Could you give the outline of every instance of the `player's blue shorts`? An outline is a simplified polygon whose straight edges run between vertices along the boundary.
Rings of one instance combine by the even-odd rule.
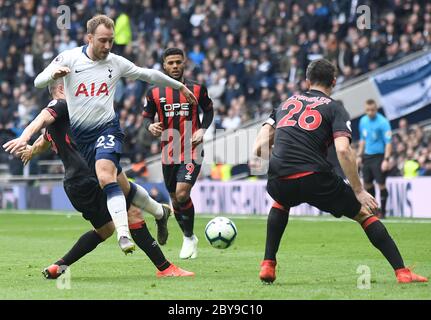
[[[83,143],[77,142],[78,149],[87,162],[91,170],[95,173],[95,162],[100,159],[104,159],[111,160],[117,168],[118,174],[121,173],[122,169],[120,165],[120,158],[121,158],[124,135],[117,119],[110,123],[95,135],[93,141]]]

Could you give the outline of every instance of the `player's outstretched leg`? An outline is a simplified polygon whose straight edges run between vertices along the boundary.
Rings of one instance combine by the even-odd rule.
[[[361,212],[355,218],[361,225],[370,241],[377,249],[379,249],[394,269],[397,280],[399,283],[422,282],[427,282],[428,279],[412,272],[411,269],[405,267],[402,257],[396,245],[383,224],[378,218],[373,215],[369,215]]]
[[[182,269],[169,262],[165,257],[163,253],[155,240],[151,235],[144,221],[139,221],[141,222],[130,224],[131,234],[135,242],[145,253],[156,267],[158,270],[156,274],[157,277],[173,277],[194,276],[194,273]]]
[[[130,190],[127,196],[127,200],[136,206],[149,213],[155,217],[157,226],[157,240],[160,245],[165,245],[167,241],[169,233],[168,230],[168,220],[171,214],[172,210],[170,206],[156,202],[149,194],[144,188],[137,184],[129,182],[130,186]]]
[[[66,255],[53,264],[43,270],[42,273],[46,279],[56,279],[65,272],[67,268],[88,253],[92,251],[102,242],[107,238],[112,235],[114,230],[114,226],[112,222],[110,222],[98,230],[99,232],[93,230],[89,231],[82,235],[79,239]]]
[[[259,276],[262,281],[266,283],[271,283],[275,281],[276,277],[276,255],[278,251],[280,242],[283,234],[288,222],[289,214],[289,209],[286,209],[281,205],[275,202],[272,207],[269,213],[267,223],[267,232],[265,252],[264,260],[261,263],[261,267],[260,271]]]

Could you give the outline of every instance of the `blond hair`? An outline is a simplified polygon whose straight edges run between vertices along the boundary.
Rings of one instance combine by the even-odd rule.
[[[88,20],[87,25],[87,34],[94,34],[96,30],[99,25],[103,24],[105,27],[114,29],[114,22],[112,19],[105,15],[97,15]]]

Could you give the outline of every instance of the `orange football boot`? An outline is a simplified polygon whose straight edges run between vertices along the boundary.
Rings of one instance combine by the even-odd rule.
[[[53,264],[43,270],[42,273],[46,279],[56,279],[60,276],[66,271],[67,267],[63,266],[55,265],[57,264]]]
[[[276,268],[276,261],[274,260],[263,260],[261,263],[261,269],[259,275],[260,279],[264,282],[269,284],[275,281],[276,277],[275,266]]]
[[[164,277],[180,277],[193,276],[196,274],[193,272],[187,271],[182,269],[178,267],[173,264],[171,264],[168,268],[162,271],[158,271],[155,275],[159,278]]]
[[[400,283],[422,282],[428,282],[427,278],[416,274],[412,272],[411,268],[406,267],[408,268],[403,268],[395,270],[395,273],[397,278],[397,282]]]

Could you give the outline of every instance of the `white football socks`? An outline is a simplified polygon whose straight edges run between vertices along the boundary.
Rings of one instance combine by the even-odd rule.
[[[127,211],[126,200],[122,193],[111,196],[107,196],[107,205],[109,212],[111,216],[117,232],[117,239],[124,236],[131,238],[129,231]]]
[[[136,193],[133,199],[132,198],[132,203],[147,212],[154,216],[157,219],[161,219],[163,216],[163,209],[162,205],[151,198],[149,194],[144,188],[137,184],[133,184],[136,186]]]

